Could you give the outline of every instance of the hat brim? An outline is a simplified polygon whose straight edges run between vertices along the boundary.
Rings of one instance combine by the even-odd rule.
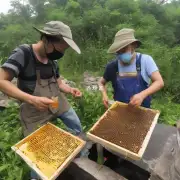
[[[141,41],[140,41],[136,39],[129,39],[131,40],[120,41],[122,42],[117,41],[113,43],[110,47],[107,52],[110,53],[115,53],[120,50],[133,43],[133,42],[137,42],[137,48],[142,44]]]
[[[81,50],[80,49],[77,45],[73,40],[62,36],[62,37],[70,47],[74,50],[79,54],[81,54]],[[35,27],[33,27],[34,29],[43,34],[49,35],[52,36],[58,36],[62,34],[56,34],[50,33],[46,31],[39,29]]]
[[[75,42],[71,39],[64,37],[63,38],[69,46],[79,54],[81,54],[81,50],[80,49]]]

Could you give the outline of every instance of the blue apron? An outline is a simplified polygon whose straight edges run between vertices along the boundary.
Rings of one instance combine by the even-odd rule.
[[[137,54],[136,57],[136,65],[137,75],[135,76],[120,76],[121,70],[120,63],[118,59],[118,73],[115,84],[114,89],[114,100],[126,103],[129,103],[132,96],[139,93],[144,90],[148,88],[149,85],[148,84],[143,78],[141,74],[141,59],[142,55],[140,53],[139,57]],[[149,95],[143,102],[141,106],[148,108],[150,108],[151,101],[151,97]]]

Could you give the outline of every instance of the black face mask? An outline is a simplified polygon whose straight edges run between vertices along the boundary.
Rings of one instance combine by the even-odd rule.
[[[54,47],[53,52],[49,53],[48,54],[46,48],[44,45],[45,52],[48,59],[54,61],[52,60],[57,60],[63,57],[64,55],[64,54],[56,50],[56,49],[52,43],[53,47]]]
[[[46,53],[47,58],[50,60],[57,60],[63,57],[64,55],[64,54],[58,51],[54,48],[53,52],[49,53]]]

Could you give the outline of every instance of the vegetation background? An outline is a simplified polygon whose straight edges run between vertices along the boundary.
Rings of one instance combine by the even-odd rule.
[[[161,73],[165,82],[165,88],[160,92],[154,96],[153,104],[153,108],[161,110],[161,115],[159,119],[159,123],[165,123],[170,125],[174,125],[177,119],[180,118],[180,35],[180,0],[173,0],[166,3],[162,0],[157,1],[149,0],[11,0],[11,8],[8,14],[0,14],[0,60],[2,64],[5,61],[15,47],[21,44],[28,43],[33,43],[39,40],[40,36],[31,26],[41,27],[46,22],[53,20],[60,20],[67,24],[72,28],[74,39],[80,47],[82,51],[81,55],[75,54],[72,50],[68,50],[64,57],[59,61],[60,73],[68,79],[77,82],[81,80],[84,71],[89,71],[97,75],[102,75],[107,62],[114,58],[106,53],[113,40],[115,33],[122,28],[134,28],[136,37],[144,43],[138,51],[152,56],[158,65]],[[22,133],[19,121],[18,111],[19,107],[16,105],[11,105],[5,110],[0,112],[0,180],[16,180],[27,179],[29,168],[11,150],[10,147],[19,141],[22,137]],[[76,100],[70,97],[70,102],[77,112],[82,122],[84,130],[87,131],[105,110],[101,102],[101,96],[99,92],[94,93],[83,90],[84,94],[83,98]],[[62,123],[59,119],[56,124],[62,127]]]

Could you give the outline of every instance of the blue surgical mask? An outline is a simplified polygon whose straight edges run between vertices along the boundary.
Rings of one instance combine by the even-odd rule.
[[[117,54],[117,58],[123,62],[124,63],[130,64],[128,63],[130,63],[133,55],[129,52],[121,54]]]

